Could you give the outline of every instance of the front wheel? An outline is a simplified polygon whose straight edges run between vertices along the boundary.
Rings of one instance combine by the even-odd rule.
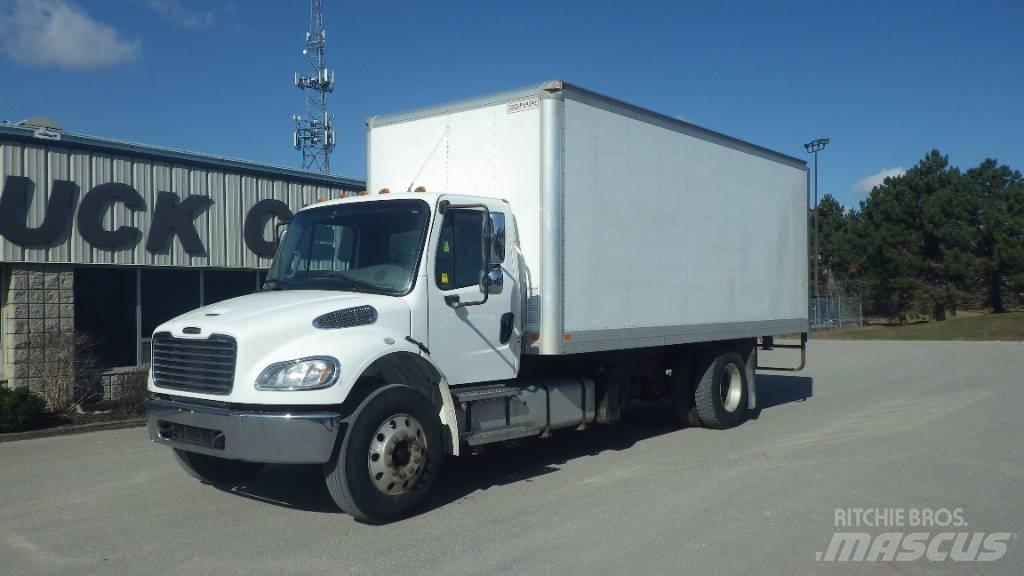
[[[193,477],[203,482],[217,486],[228,486],[240,483],[257,475],[263,468],[264,464],[225,459],[178,449],[174,449],[175,456],[180,465]]]
[[[444,456],[441,424],[435,407],[424,395],[410,388],[392,387],[367,399],[357,410],[336,454],[324,467],[326,484],[332,497],[340,508],[360,521],[370,523],[386,523],[403,517],[421,503],[436,482]]]

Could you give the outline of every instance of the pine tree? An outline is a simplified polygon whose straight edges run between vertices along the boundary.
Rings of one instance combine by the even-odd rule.
[[[913,304],[922,288],[919,278],[923,267],[920,257],[921,240],[915,200],[910,189],[900,177],[888,178],[883,184],[874,188],[867,199],[862,204],[862,213],[867,251],[865,257],[869,307],[879,313],[905,321]]]
[[[965,176],[967,187],[973,199],[972,207],[975,242],[974,250],[980,277],[979,282],[985,287],[986,303],[996,313],[1006,312],[1005,292],[1008,286],[1021,290],[1021,275],[1024,275],[1024,181],[1020,173],[992,159],[985,159],[978,167],[968,170]]]
[[[904,175],[888,178],[873,190],[861,209],[867,235],[867,252],[865,263],[870,272],[869,287],[871,303],[878,311],[905,321],[912,311],[929,312],[937,319],[944,320],[947,308],[955,307],[956,286],[955,276],[947,264],[943,250],[943,236],[949,225],[949,218],[940,208],[945,198],[957,196],[955,191],[960,185],[960,175],[957,169],[950,167],[947,157],[934,149]]]
[[[849,267],[848,240],[846,236],[846,228],[847,220],[846,211],[840,203],[830,194],[825,194],[819,202],[817,209],[819,241],[818,245],[819,257],[819,265],[821,273],[821,284],[827,293],[830,286],[841,291],[847,278]],[[810,230],[811,234],[811,246],[814,246],[814,232],[813,224]]]

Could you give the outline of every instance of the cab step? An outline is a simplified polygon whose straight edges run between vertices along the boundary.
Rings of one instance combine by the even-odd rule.
[[[521,392],[521,387],[511,386],[501,383],[461,387],[453,387],[451,391],[456,404],[494,399],[507,398],[515,396]]]

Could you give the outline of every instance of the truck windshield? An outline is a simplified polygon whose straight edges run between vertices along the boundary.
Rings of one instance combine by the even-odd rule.
[[[267,276],[265,290],[308,289],[351,291],[395,295],[406,294],[412,287],[429,217],[429,206],[421,200],[387,200],[334,205],[299,212],[286,230]]]

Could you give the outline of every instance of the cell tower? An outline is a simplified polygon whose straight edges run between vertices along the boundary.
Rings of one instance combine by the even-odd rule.
[[[309,30],[306,34],[305,47],[302,51],[310,66],[310,73],[307,77],[299,73],[294,74],[294,85],[305,92],[305,117],[298,115],[293,116],[296,126],[293,141],[295,149],[302,151],[302,168],[310,170],[318,170],[325,174],[329,174],[329,156],[335,147],[335,135],[333,127],[334,116],[327,111],[326,96],[334,90],[334,72],[327,69],[325,52],[326,34],[323,26],[322,5],[321,0],[311,0],[311,6]]]

